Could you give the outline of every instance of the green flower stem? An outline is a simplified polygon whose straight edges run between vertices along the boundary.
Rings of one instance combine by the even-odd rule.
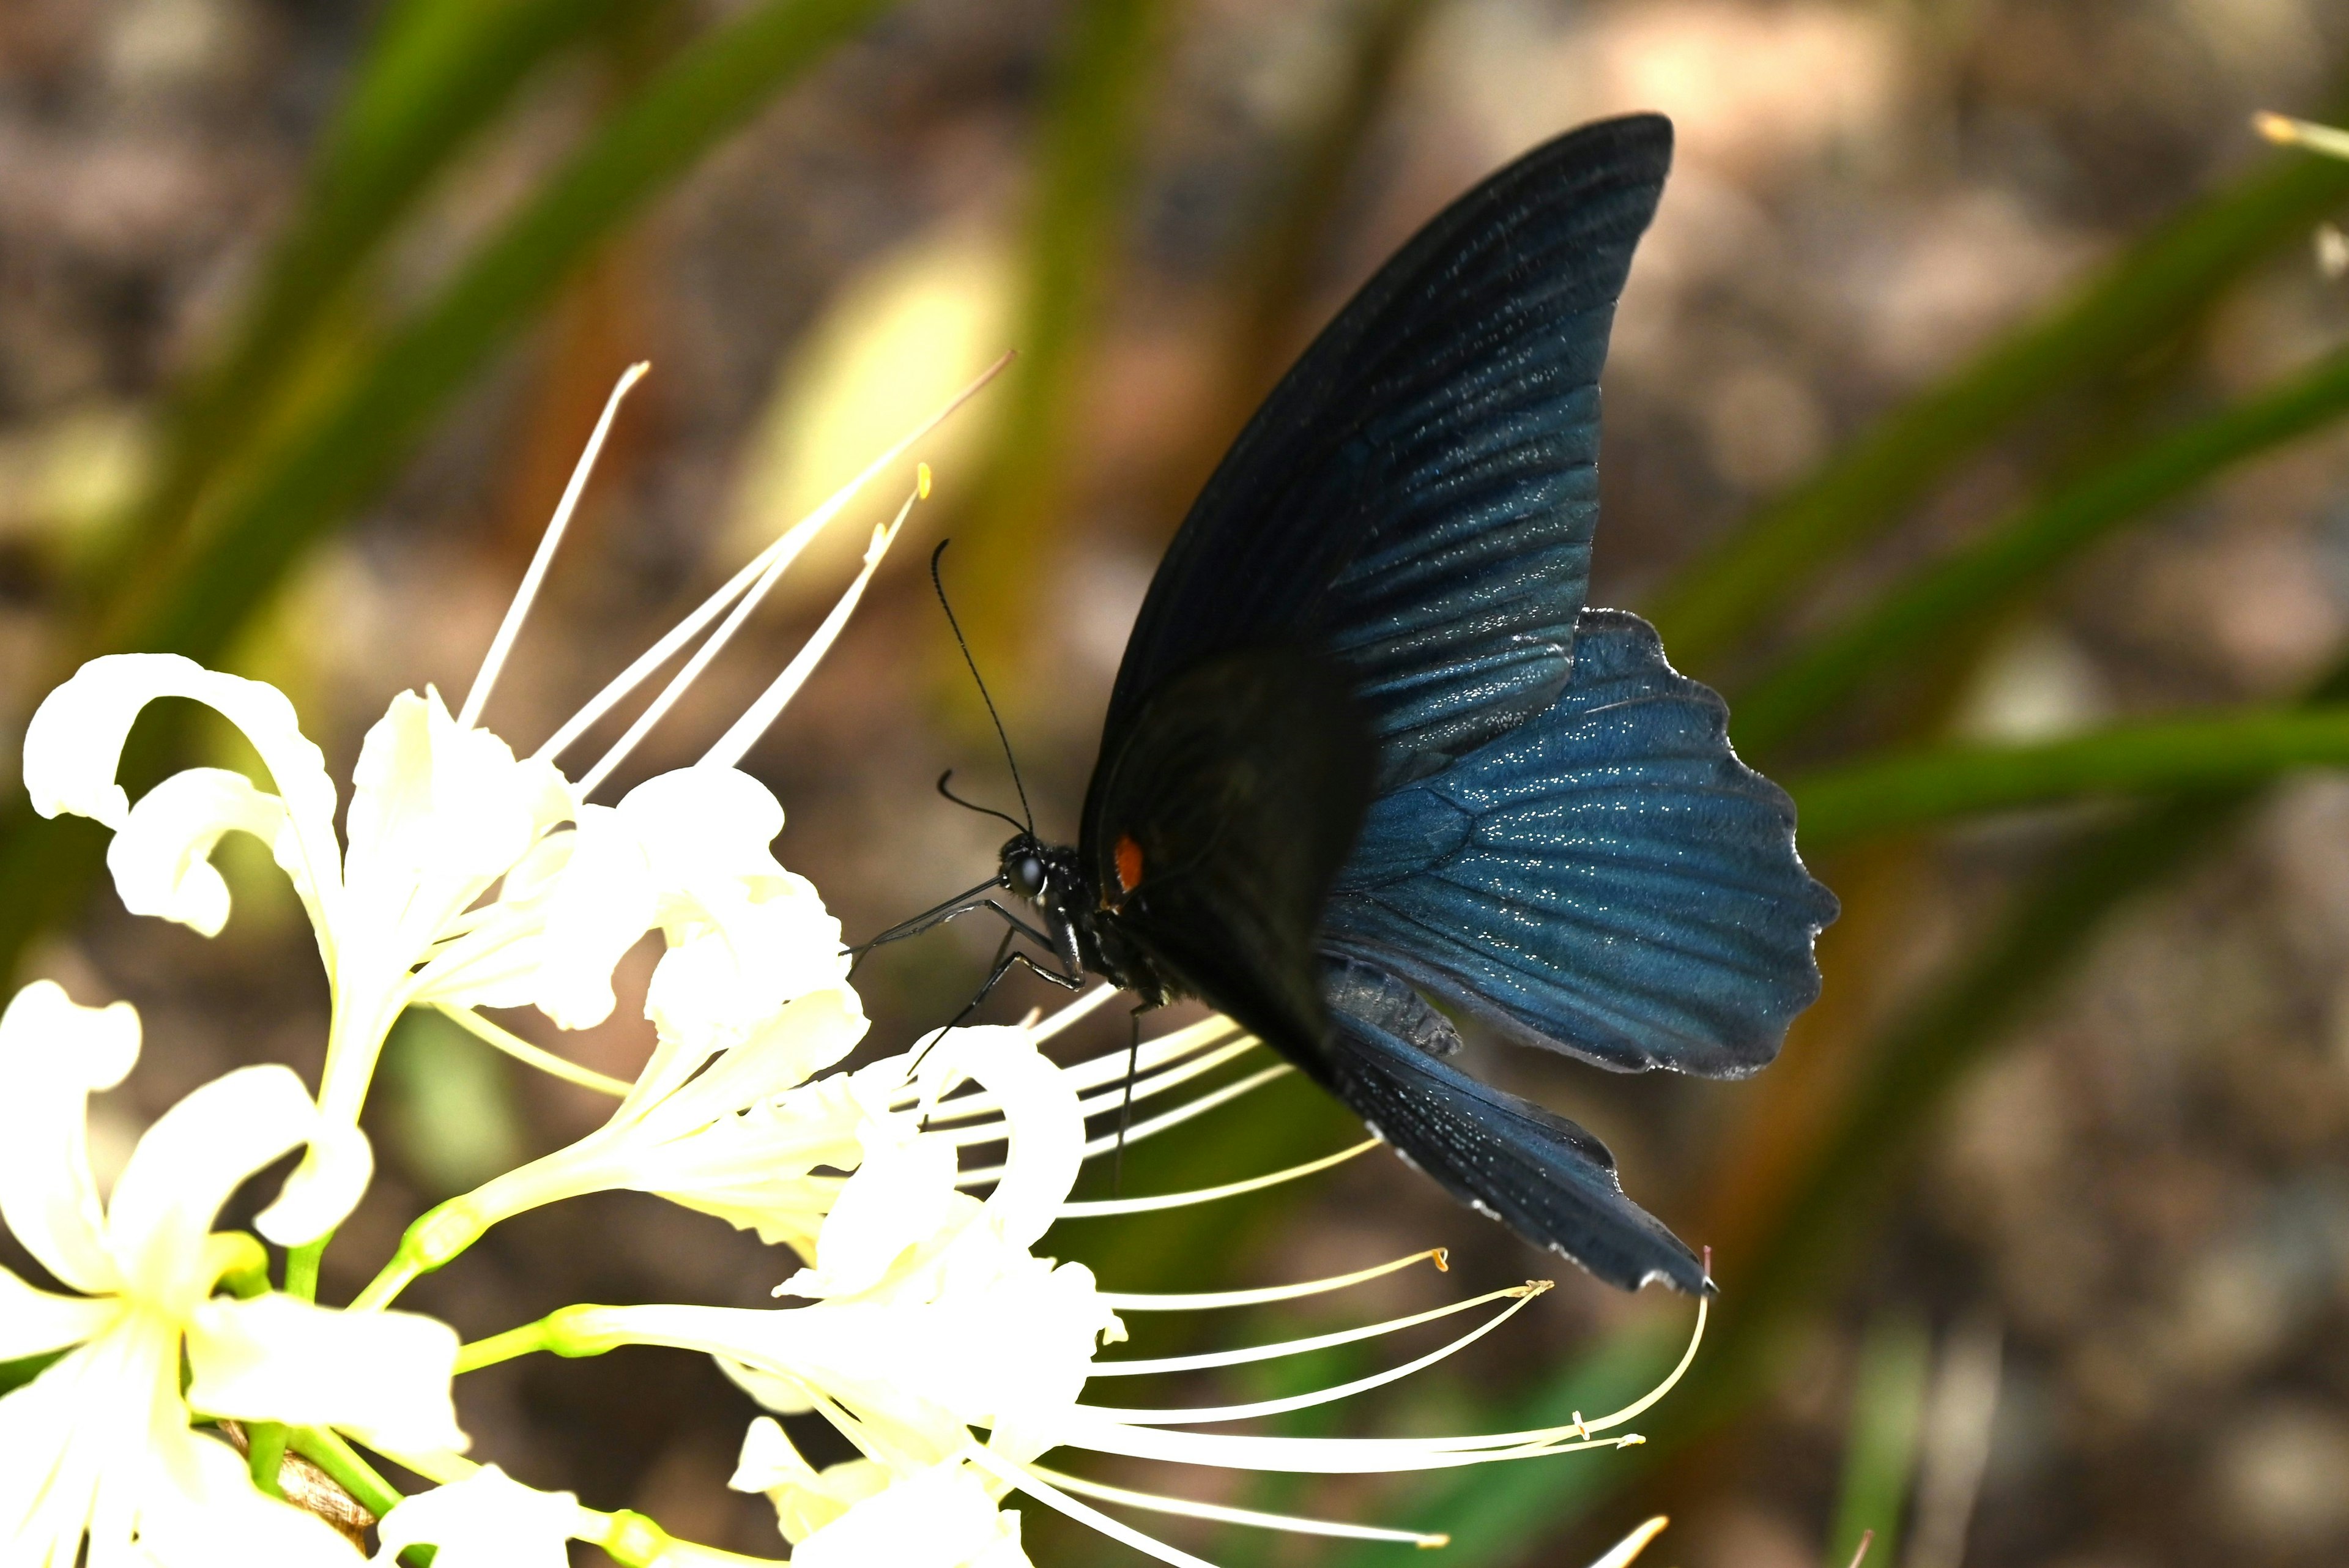
[[[1939,646],[1961,621],[2002,603],[2116,527],[2194,488],[2232,464],[2312,432],[2349,410],[2349,353],[2341,353],[2232,409],[2162,436],[2021,513],[1956,554],[1929,566],[1735,696],[1734,730],[1740,747],[1766,753],[1824,713],[1842,697],[1903,658]]]
[[[1788,784],[1798,805],[1800,839],[1806,851],[1823,850],[1966,815],[2088,797],[2254,784],[2295,768],[2349,764],[2349,706],[2322,706],[2309,709],[2247,711],[2129,724],[2037,744],[1952,746],[1869,759],[1799,776]]]
[[[294,1450],[316,1465],[363,1506],[380,1518],[403,1501],[402,1494],[388,1482],[340,1435],[324,1428],[299,1427],[289,1429],[289,1442]]]
[[[316,1301],[321,1261],[334,1232],[329,1231],[310,1243],[289,1251],[286,1262],[285,1293],[305,1301]]]
[[[272,1497],[281,1497],[280,1474],[289,1436],[286,1426],[276,1422],[253,1422],[246,1425],[249,1471],[256,1487]]]
[[[2193,206],[2134,245],[2054,312],[1996,342],[1972,362],[1886,417],[1809,479],[1766,507],[1670,584],[1651,615],[1682,667],[1702,671],[1773,608],[1794,601],[1803,582],[1865,539],[1899,521],[1933,485],[1996,435],[2057,395],[2104,375],[2154,346],[2276,245],[2294,241],[2349,193],[2349,163],[2286,154]]]
[[[546,1353],[572,1359],[599,1355],[634,1341],[607,1324],[599,1314],[626,1310],[580,1303],[564,1308],[542,1319],[462,1346],[455,1368],[460,1375],[532,1353]]]

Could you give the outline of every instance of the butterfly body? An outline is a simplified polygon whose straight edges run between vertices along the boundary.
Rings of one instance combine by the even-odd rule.
[[[1031,905],[1068,980],[1085,970],[1132,990],[1145,1007],[1195,995],[1232,1016],[1350,1106],[1400,1154],[1470,1205],[1618,1284],[1710,1288],[1697,1256],[1625,1196],[1605,1146],[1575,1124],[1458,1071],[1454,1013],[1476,1018],[1501,1039],[1565,1053],[1606,1068],[1740,1076],[1764,1066],[1819,986],[1811,944],[1836,908],[1794,852],[1792,802],[1734,757],[1720,699],[1671,669],[1644,621],[1584,602],[1597,511],[1598,385],[1615,302],[1670,164],[1669,122],[1635,115],[1587,127],[1536,150],[1449,207],[1389,262],[1310,347],[1237,441],[1171,545],[1138,616],[1114,689],[1077,846],[1049,846],[1026,831],[1006,845],[995,883]]]

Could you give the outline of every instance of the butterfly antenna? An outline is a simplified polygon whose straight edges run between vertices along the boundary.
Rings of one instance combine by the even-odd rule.
[[[948,787],[953,770],[949,769],[941,774],[936,784],[936,791],[946,799],[967,809],[996,817],[1022,831],[1029,831],[1019,820],[999,810],[984,805],[957,794]]]
[[[1022,808],[1023,830],[1034,836],[1032,813],[1004,725],[988,691],[943,587],[939,563],[950,540],[942,540],[933,553],[930,566],[935,591],[957,644],[999,736]],[[943,778],[939,786],[945,794]]]

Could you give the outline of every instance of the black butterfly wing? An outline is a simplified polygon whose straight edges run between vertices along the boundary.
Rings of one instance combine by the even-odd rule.
[[[1460,1199],[1619,1288],[1636,1290],[1655,1278],[1690,1293],[1709,1288],[1701,1261],[1664,1226],[1625,1196],[1612,1157],[1599,1140],[1572,1121],[1470,1077],[1439,1058],[1459,1042],[1448,1024],[1405,983],[1366,964],[1329,960],[1323,980],[1334,1023],[1315,1075],[1403,1158]]]
[[[1736,758],[1726,735],[1726,708],[1713,691],[1671,669],[1653,628],[1625,611],[1592,610],[1581,616],[1571,685],[1535,720],[1373,805],[1326,913],[1324,945],[1469,1008],[1520,1042],[1558,1048],[1619,1071],[1664,1066],[1717,1076],[1744,1076],[1774,1058],[1788,1023],[1819,992],[1812,940],[1837,911],[1833,895],[1808,876],[1795,850],[1793,802]]]
[[[1344,674],[1330,662],[1298,649],[1262,649],[1222,655],[1196,665],[1155,690],[1096,773],[1111,831],[1085,847],[1087,873],[1113,906],[1094,920],[1099,941],[1138,946],[1148,963],[1294,1057],[1316,1049],[1327,1025],[1313,945],[1333,878],[1359,833],[1368,799],[1369,744]]]
[[[1669,121],[1646,114],[1593,124],[1547,143],[1488,179],[1431,222],[1366,285],[1274,389],[1205,488],[1164,559],[1137,619],[1111,701],[1103,756],[1114,751],[1160,685],[1211,655],[1262,646],[1313,646],[1341,661],[1377,746],[1377,788],[1420,776],[1542,711],[1568,680],[1574,618],[1583,601],[1597,510],[1598,377],[1634,244],[1652,214],[1671,153]],[[1105,830],[1099,773],[1085,816],[1089,841]]]

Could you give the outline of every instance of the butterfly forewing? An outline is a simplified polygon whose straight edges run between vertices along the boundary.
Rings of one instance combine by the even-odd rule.
[[[1222,654],[1193,668],[1154,691],[1096,777],[1098,829],[1082,847],[1089,873],[1113,908],[1112,929],[1144,947],[1156,965],[1262,1036],[1293,1054],[1315,1047],[1325,1027],[1313,944],[1333,878],[1356,837],[1368,800],[1369,743],[1344,674],[1329,661],[1290,648]]]
[[[1381,787],[1423,774],[1539,711],[1566,682],[1575,613],[1582,606],[1597,514],[1598,376],[1634,244],[1651,216],[1671,157],[1670,122],[1636,115],[1591,126],[1541,147],[1454,202],[1390,261],[1316,340],[1257,412],[1199,497],[1165,558],[1137,620],[1112,696],[1108,728],[1111,747],[1160,683],[1210,653],[1306,639],[1346,665],[1379,750],[1375,774]]]

